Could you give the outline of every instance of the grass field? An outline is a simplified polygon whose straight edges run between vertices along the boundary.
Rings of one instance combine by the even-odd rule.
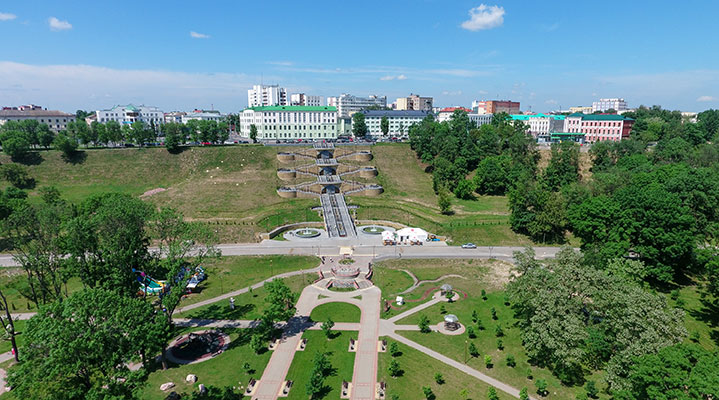
[[[265,308],[265,297],[267,293],[266,288],[262,287],[255,290],[234,297],[235,301],[235,309],[231,311],[228,300],[221,300],[195,309],[180,313],[176,312],[173,316],[181,318],[222,319],[243,319],[248,320],[259,319],[262,315]],[[299,275],[283,279],[285,283],[292,291],[298,295],[304,287],[312,283],[317,275]]]
[[[335,322],[352,322],[350,323],[360,322],[361,312],[357,306],[352,304],[341,302],[331,302],[315,307],[310,314],[310,320],[317,322],[325,322],[329,317]]]
[[[438,400],[451,399],[463,400],[467,399],[478,400],[486,399],[489,386],[483,382],[403,344],[398,343],[401,354],[396,358],[403,372],[398,378],[391,377],[388,372],[388,367],[392,357],[389,352],[379,353],[378,364],[378,381],[385,381],[387,388],[387,399],[394,395],[398,395],[400,399],[425,399],[421,388],[429,385]],[[444,384],[436,384],[434,377],[435,372],[440,372],[445,380]],[[505,400],[514,398],[498,390],[499,399]],[[465,388],[469,394],[467,398],[461,397],[460,393]],[[381,338],[391,342],[392,338]]]
[[[277,187],[307,181],[307,176],[288,182],[281,181],[276,174],[276,168],[312,163],[310,159],[299,159],[286,165],[276,160],[276,153],[289,148],[245,145],[231,146],[193,147],[173,156],[163,148],[99,149],[83,150],[81,162],[67,163],[57,151],[39,151],[39,161],[27,167],[38,185],[29,195],[36,196],[39,186],[55,185],[64,197],[76,203],[96,193],[119,192],[141,197],[158,206],[171,206],[181,210],[188,219],[204,222],[217,231],[222,242],[245,242],[257,240],[257,233],[266,232],[277,226],[290,223],[322,220],[311,208],[320,204],[314,199],[282,199],[276,193]],[[446,235],[456,243],[471,241],[481,244],[502,245],[531,243],[526,237],[512,233],[508,224],[507,198],[502,196],[480,196],[474,201],[453,199],[454,215],[441,215],[431,183],[431,175],[424,172],[425,166],[418,161],[407,143],[373,145],[374,160],[361,164],[376,165],[380,175],[374,179],[350,178],[358,181],[379,182],[386,190],[380,197],[351,196],[349,202],[360,206],[357,215],[359,219],[391,220],[423,228],[440,235]],[[152,189],[166,189],[150,196],[141,196]],[[2,155],[0,163],[8,163],[11,159]]]
[[[302,337],[307,339],[307,345],[304,351],[296,352],[286,378],[294,382],[287,399],[307,399],[306,386],[311,374],[313,366],[312,361],[316,352],[326,352],[333,369],[332,373],[325,378],[326,390],[319,399],[339,399],[342,381],[352,381],[355,353],[348,351],[350,338],[357,339],[357,332],[334,332],[333,338],[328,340],[321,331],[305,331]]]

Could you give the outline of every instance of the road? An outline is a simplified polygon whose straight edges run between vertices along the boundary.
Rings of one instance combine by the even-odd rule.
[[[384,246],[380,244],[375,244],[368,240],[362,241],[336,240],[332,239],[318,240],[308,239],[308,243],[302,243],[286,241],[266,240],[260,243],[234,244],[222,244],[217,246],[224,256],[279,255],[296,255],[339,256],[341,247],[352,247],[354,256],[372,256],[378,260],[393,258],[492,258],[507,261],[513,261],[512,254],[516,251],[523,251],[525,247],[513,246],[482,246],[475,249],[463,249],[458,246],[448,246],[443,243],[431,243],[421,246]],[[561,248],[557,247],[534,247],[537,259],[553,258]],[[0,254],[0,267],[14,267],[18,265],[11,254]],[[151,247],[151,251],[157,250]]]

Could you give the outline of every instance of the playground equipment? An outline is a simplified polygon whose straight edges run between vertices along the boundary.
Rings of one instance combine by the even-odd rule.
[[[157,280],[151,277],[144,272],[143,271],[139,271],[133,268],[133,272],[136,274],[137,280],[140,285],[140,289],[139,293],[145,295],[143,294],[158,295],[164,293],[167,289],[166,282]]]
[[[191,277],[186,286],[187,290],[193,291],[197,286],[200,282],[204,281],[207,277],[207,276],[204,269],[200,266],[199,266],[195,268],[195,272]]]

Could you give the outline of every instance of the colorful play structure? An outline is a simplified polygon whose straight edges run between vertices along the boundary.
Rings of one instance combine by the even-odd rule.
[[[133,272],[136,274],[137,280],[140,286],[139,294],[144,295],[160,295],[169,290],[170,286],[166,281],[161,281],[153,278],[144,272],[133,268]],[[197,286],[201,282],[208,278],[203,267],[199,266],[195,268],[194,273],[193,273],[190,268],[186,268],[176,277],[175,282],[179,281],[185,278],[186,274],[191,273],[192,275],[186,285],[187,291],[193,291]]]

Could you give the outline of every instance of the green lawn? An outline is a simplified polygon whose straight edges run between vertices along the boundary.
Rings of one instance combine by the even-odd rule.
[[[0,268],[0,287],[7,300],[11,313],[20,312],[37,312],[36,305],[27,299],[30,295],[30,290],[28,285],[26,276],[21,268]],[[72,293],[82,289],[82,284],[79,278],[71,278],[63,289],[63,292]]]
[[[199,308],[180,313],[175,313],[174,317],[189,318],[214,319],[258,319],[261,317],[265,307],[265,297],[267,293],[264,287],[262,287],[235,297],[235,309],[231,310],[229,304],[229,300],[221,300]],[[316,278],[316,275],[299,275],[283,279],[288,287],[299,296],[299,293]]]
[[[287,272],[313,268],[320,264],[316,257],[306,256],[295,256],[273,255],[271,256],[231,256],[209,261],[204,266],[209,279],[199,284],[199,293],[192,293],[181,302],[180,307],[218,296],[226,293],[246,287],[278,274]]]
[[[465,388],[468,392],[468,398],[475,400],[486,399],[489,385],[479,380],[403,344],[398,343],[401,354],[396,358],[403,373],[397,378],[390,377],[387,370],[392,357],[389,352],[379,353],[378,366],[378,381],[385,381],[387,388],[387,399],[391,399],[391,395],[399,395],[399,399],[425,399],[421,388],[427,385],[431,388],[437,399],[441,400],[450,399],[465,399],[460,396],[460,392]],[[437,371],[443,375],[445,382],[440,385],[435,382],[434,375]],[[505,400],[514,398],[498,390],[499,399]],[[391,342],[392,338],[382,338]]]
[[[341,302],[331,302],[315,307],[312,311],[310,315],[311,320],[317,322],[323,322],[330,318],[335,322],[352,322],[350,323],[360,322],[361,313],[360,308],[353,304]]]
[[[321,399],[338,399],[340,395],[341,384],[343,380],[352,381],[355,353],[348,351],[350,338],[357,339],[357,332],[334,332],[335,336],[331,340],[327,339],[321,331],[305,331],[303,337],[307,339],[307,345],[304,351],[296,352],[293,361],[287,374],[287,380],[293,380],[293,387],[290,391],[288,399],[307,399],[306,386],[313,368],[312,360],[316,352],[325,352],[329,353],[328,357],[334,370],[332,374],[325,378],[326,391]]]
[[[19,333],[16,337],[16,343],[19,349],[23,345],[24,341],[23,333],[25,329],[27,321],[25,320],[14,320],[13,323],[15,331]],[[8,338],[0,341],[0,353],[4,353],[10,351],[12,348],[11,342]]]
[[[719,346],[719,309],[708,301],[703,301],[701,294],[701,289],[694,285],[681,287],[679,298],[673,301],[669,295],[667,295],[667,300],[669,304],[675,307],[682,308],[686,311],[685,318],[685,323],[689,336],[684,342],[693,342],[692,334],[699,334],[698,344],[709,350],[716,350]],[[684,305],[680,307],[680,302],[684,302]]]
[[[462,324],[475,327],[476,339],[470,339],[467,335],[449,336],[438,333],[398,332],[409,339],[428,347],[460,362],[465,362],[470,366],[517,388],[529,387],[531,392],[535,390],[534,381],[544,378],[547,382],[550,394],[547,399],[573,399],[576,394],[584,390],[579,387],[564,387],[549,370],[530,365],[520,337],[520,331],[516,324],[517,320],[513,316],[513,312],[509,306],[504,303],[504,291],[487,291],[487,301],[481,298],[479,286],[474,288],[468,298],[452,303],[441,303],[399,321],[398,324],[416,324],[422,315],[429,317],[431,324],[441,323],[443,316],[440,307],[445,306],[446,313],[456,314]],[[505,335],[501,338],[505,350],[498,350],[495,330],[498,325],[502,327]],[[480,354],[477,358],[470,357],[466,351],[467,345],[466,341],[474,343]],[[601,373],[594,373],[585,377],[597,381],[599,389],[605,389]],[[480,331],[472,321],[472,310],[476,310],[484,328]],[[514,356],[517,364],[513,369],[506,365],[506,357],[510,354]],[[484,355],[491,355],[493,362],[493,368],[485,368]],[[467,291],[466,283],[458,282],[455,287]],[[496,309],[498,320],[491,319],[491,307]],[[527,371],[531,368],[534,380],[527,379]],[[599,398],[608,398],[605,394]]]
[[[213,359],[195,364],[178,366],[173,364],[168,370],[157,369],[151,372],[147,380],[147,384],[142,393],[141,398],[149,400],[160,400],[166,397],[168,393],[160,391],[159,386],[166,382],[174,382],[176,386],[172,389],[180,393],[185,392],[189,393],[196,389],[199,383],[215,386],[246,386],[250,378],[260,379],[272,352],[266,351],[258,356],[249,347],[250,330],[223,330],[229,334],[232,341],[228,350]],[[199,382],[193,385],[185,382],[185,377],[189,374],[196,374]],[[241,368],[245,362],[250,363],[252,374],[248,374]],[[196,328],[192,330],[202,330],[202,328]]]
[[[381,289],[383,298],[392,299],[397,294],[409,288],[414,282],[408,274],[398,269],[388,268],[384,267],[388,261],[384,261],[376,264],[373,267],[373,275],[372,279],[373,283]]]

